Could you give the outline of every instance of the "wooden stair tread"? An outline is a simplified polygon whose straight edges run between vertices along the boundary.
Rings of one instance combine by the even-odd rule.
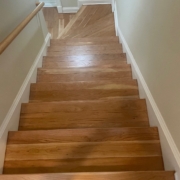
[[[89,25],[95,24],[93,23],[100,19],[106,16],[107,15],[112,13],[112,9],[111,5],[106,5],[104,6],[100,5],[96,5],[97,8],[95,12],[91,17],[89,21],[87,22],[85,27]],[[99,13],[100,12],[102,13]]]
[[[66,35],[70,33],[74,30],[78,29],[82,29],[86,27],[88,25],[93,24],[98,20],[111,13],[112,13],[110,6],[111,5],[104,5],[103,7],[98,5],[95,5],[91,6],[82,6],[80,10],[76,15],[71,21],[61,34],[60,33],[59,38],[63,38],[67,36]],[[99,9],[101,9],[101,13],[98,13]]]
[[[147,128],[98,128],[100,129],[95,128],[73,129],[65,129],[49,130],[27,131],[25,131],[9,132],[8,140],[7,144],[18,144],[47,143],[62,142],[60,143],[73,142],[93,142],[114,141],[122,141],[153,140],[159,140],[159,137],[157,128],[153,127],[149,127]],[[26,138],[29,137],[28,139]]]
[[[115,33],[114,16],[112,12],[111,14],[109,14],[98,20],[93,24],[86,27],[82,29],[79,29],[79,28],[73,31],[69,32],[64,36],[61,37],[62,39],[67,38],[77,38],[88,37],[93,34],[95,34],[99,32],[105,32],[110,28],[112,28],[112,32],[114,33],[110,34],[109,35],[109,36],[113,36],[114,35],[115,37]],[[106,37],[108,36],[107,34]]]
[[[162,157],[161,156],[151,157],[121,157],[99,158],[95,158],[77,159],[79,158],[71,159],[61,159],[37,160],[9,161],[5,161],[3,172],[5,174],[17,174],[44,173],[51,173],[78,172],[106,172],[112,171],[110,172],[123,171],[157,171],[164,170]]]
[[[82,12],[78,12],[77,15],[78,16],[76,20],[77,21],[74,21],[71,27],[68,31],[67,33],[71,32],[73,30],[78,28],[82,28],[84,26],[81,26],[82,23],[88,19],[89,19],[89,14],[93,12],[92,11],[96,10],[98,8],[95,6],[91,6],[83,5],[82,8],[83,9],[85,10],[81,13]]]
[[[107,99],[109,100],[98,100],[92,101],[94,100],[78,101],[68,101],[41,103],[23,103],[21,109],[21,113],[29,113],[56,112],[75,112],[92,111],[96,112],[105,111],[108,113],[109,112],[116,112],[114,113],[125,111],[146,111],[147,109],[145,100],[141,99],[131,100]]]
[[[118,82],[86,82],[64,83],[42,83],[32,84],[31,87],[30,100],[34,102],[37,101],[58,101],[75,100],[100,99],[112,97],[122,97],[124,98],[133,96],[133,98],[134,98],[139,95],[137,83],[136,81],[128,80],[130,81]],[[81,93],[78,92],[81,91]]]
[[[68,13],[64,14],[66,13],[60,14],[57,12],[57,7],[43,7],[43,11],[45,19],[47,26],[48,29],[51,34],[51,38],[54,39],[56,39],[59,35],[59,34],[67,25],[71,20],[75,14]]]
[[[162,155],[159,141],[114,141],[116,142],[110,141],[112,142],[84,142],[62,143],[51,143],[29,144],[8,144],[6,150],[6,154],[5,161],[26,160],[35,160],[60,159],[83,158],[100,158],[123,157],[135,157],[160,156]]]
[[[117,80],[121,78],[132,78],[132,75],[131,68],[129,67],[121,69],[120,68],[112,67],[105,68],[101,67],[101,68],[94,67],[92,68],[75,68],[53,69],[43,69],[45,68],[38,69],[37,83],[38,82],[54,82],[73,81],[90,81],[109,80]]]
[[[149,127],[149,123],[147,120],[143,120],[146,118],[144,117],[139,117],[140,120],[125,120],[125,121],[114,119],[117,117],[108,118],[102,117],[99,120],[97,116],[96,119],[93,117],[91,117],[90,121],[89,119],[85,120],[87,119],[79,117],[74,118],[75,114],[71,115],[68,115],[70,116],[65,118],[61,115],[62,116],[51,117],[53,116],[51,113],[49,118],[45,115],[43,114],[38,118],[21,118],[20,120],[19,127],[19,131],[38,130],[60,129],[81,128],[104,128],[123,127]],[[60,118],[64,118],[64,120],[63,122]],[[88,122],[83,122],[86,120]],[[43,118],[42,120],[43,116],[44,115],[44,120]],[[84,116],[84,115],[85,114],[81,115]],[[78,121],[76,122],[73,121]]]
[[[94,37],[88,38],[75,38],[59,39],[61,40],[56,39],[52,39],[50,42],[51,46],[64,46],[62,45],[69,46],[67,45],[71,46],[92,45],[110,44],[119,44],[119,38],[114,36],[111,36],[107,37],[96,37],[92,38]]]
[[[65,61],[57,60],[49,58],[49,59],[43,61],[43,65],[42,67],[46,69],[64,68],[82,68],[91,67],[89,68],[98,67],[114,67],[112,66],[122,68],[127,66],[127,62],[122,60],[100,60],[96,61],[88,60],[81,61],[83,60],[67,60]]]
[[[83,48],[83,46],[79,46],[73,47],[69,46],[62,48],[56,46],[54,47],[49,48],[47,52],[47,56],[52,56],[67,55],[85,55],[92,54],[90,55],[97,54],[118,54],[123,52],[122,47],[118,45],[119,46],[114,46],[111,48],[108,46],[103,45],[103,46],[92,45],[88,45],[88,46]]]
[[[83,53],[85,53],[81,51],[89,51],[93,54],[94,51],[98,51],[100,55],[101,51],[105,51],[105,52],[109,50],[116,50],[114,49],[118,50],[120,49],[122,53],[122,46],[120,44],[112,45],[114,46],[109,46],[109,44],[105,45],[107,44],[102,44],[100,45],[85,45],[73,46],[75,45],[69,46],[71,45],[67,46],[59,46],[55,45],[51,46],[48,48],[48,52],[70,52],[68,53],[79,51]]]
[[[112,81],[83,81],[71,82],[53,83],[32,83],[31,86],[31,91],[51,91],[68,90],[73,90],[92,89],[103,89],[107,90],[120,89],[126,89],[128,88],[137,89],[138,83],[137,85],[137,80],[131,79],[120,79],[122,80]]]
[[[79,29],[85,28],[87,24],[93,16],[97,10],[99,8],[97,6],[91,5],[93,6],[90,5],[88,6],[86,6],[85,13],[86,11],[86,15],[83,15],[82,13],[82,20],[78,22],[80,23],[78,24],[74,24],[74,26],[70,29],[68,33],[73,31],[74,30],[78,28]]]
[[[123,100],[112,98],[114,99],[102,100],[98,100],[92,101],[88,100],[84,101],[73,101],[49,102],[31,103],[23,104],[21,108],[21,118],[20,123],[19,130],[36,130],[45,129],[78,128],[96,128],[119,127],[148,127],[149,125],[147,114],[147,110],[145,101],[140,99],[134,100]],[[46,121],[46,123],[43,122]]]
[[[44,60],[61,61],[78,61],[76,60],[81,61],[90,61],[107,60],[120,60],[118,61],[124,60],[122,61],[126,60],[126,55],[124,53],[114,54],[109,54],[105,53],[107,54],[102,54],[86,55],[75,55],[77,56],[71,55],[69,55],[65,56],[67,55],[52,56],[48,56],[44,57]]]
[[[96,72],[100,72],[99,71],[107,73],[105,72],[107,72],[111,73],[116,72],[122,71],[120,72],[127,71],[131,71],[131,66],[129,65],[124,65],[123,68],[119,68],[119,66],[117,66],[117,67],[113,65],[114,66],[108,67],[96,67],[90,68],[92,67],[75,68],[57,68],[53,69],[43,68],[39,68],[38,70],[38,74],[64,74],[76,72],[94,72],[92,73]]]
[[[82,6],[76,14],[71,20],[68,24],[63,30],[63,32],[62,30],[58,37],[58,39],[64,35],[71,29],[73,25],[77,20],[79,17],[84,11],[86,7],[87,6]]]

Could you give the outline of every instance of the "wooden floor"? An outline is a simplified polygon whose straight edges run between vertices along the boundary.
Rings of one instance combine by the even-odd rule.
[[[46,8],[47,7],[43,8],[43,12],[48,29],[52,36],[52,39],[57,39],[59,35],[62,31],[64,29],[74,16],[76,14],[72,13],[58,13],[57,8],[55,7],[50,7]]]
[[[37,83],[31,84],[30,91],[30,98],[29,103],[22,103],[19,126],[19,131],[15,132],[9,132],[4,167],[3,171],[4,175],[0,176],[0,180],[8,180],[12,179],[17,180],[88,180],[174,180],[174,171],[165,171],[163,161],[158,129],[149,125],[146,103],[144,99],[140,99],[138,85],[137,81],[132,78],[131,66],[126,61],[126,56],[123,51],[118,39],[115,35],[114,20],[110,5],[100,5],[92,6],[83,6],[76,15],[66,14],[67,15],[57,14],[56,8],[45,8],[44,11],[49,30],[53,36],[47,55],[44,59],[42,68],[38,68],[37,79]]]

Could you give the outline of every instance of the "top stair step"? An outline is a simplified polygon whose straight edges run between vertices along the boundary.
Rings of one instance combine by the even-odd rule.
[[[73,31],[71,33],[71,31],[61,37],[62,39],[67,38],[74,38],[91,37],[100,37],[115,36],[115,28],[114,17],[113,13],[111,13],[100,19],[93,24],[85,27],[86,28],[78,28],[78,27]]]
[[[70,22],[66,27],[61,33],[59,36],[59,38],[60,38],[64,36],[70,32],[78,28],[82,29],[92,24],[98,20],[111,13],[112,13],[111,6],[112,5],[97,5],[95,6],[82,6],[80,9]]]

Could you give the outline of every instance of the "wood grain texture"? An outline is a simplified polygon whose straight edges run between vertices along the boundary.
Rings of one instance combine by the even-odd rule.
[[[80,143],[82,142],[70,143],[57,143],[23,144],[11,144],[7,145],[5,161],[26,160],[35,160],[60,159],[83,158],[95,158],[128,157],[134,157],[161,156],[161,150],[159,141],[131,141],[121,142],[117,141],[115,142],[86,142]]]
[[[114,36],[112,36],[104,38],[100,37],[96,37],[92,38],[94,37],[88,38],[71,38],[56,40],[58,39],[51,39],[50,43],[52,47],[53,46],[69,46],[67,45],[71,46],[92,45],[103,45],[101,44],[115,45],[119,44],[119,38]]]
[[[80,10],[72,20],[69,24],[67,28],[65,28],[63,32],[59,35],[59,38],[64,38],[68,36],[73,33],[76,29],[81,29],[81,30],[89,26],[94,24],[95,23],[99,20],[110,14],[112,14],[111,6],[109,5],[104,5],[103,7],[100,5],[94,5],[92,6],[82,6]],[[102,13],[99,13],[100,12]]]
[[[58,179],[65,180],[90,180],[111,180],[109,179],[118,180],[153,180],[175,180],[174,175],[174,171],[152,171],[148,172],[144,171],[140,172],[134,172],[108,172],[100,173],[102,172],[92,173],[87,173],[89,172],[83,173],[66,173],[44,174],[24,175],[2,175],[0,176],[0,180],[13,180],[11,179],[18,180],[37,180],[41,179],[46,180],[60,180]]]
[[[149,123],[147,120],[147,113],[145,112],[132,112],[132,114],[124,113],[105,113],[101,112],[97,113],[88,112],[84,113],[39,113],[25,114],[21,115],[20,123],[19,124],[19,130],[41,130],[56,129],[60,129],[65,128],[63,129],[78,128],[101,128],[128,127],[149,127]]]
[[[91,37],[93,34],[94,36],[92,37],[99,37],[98,34],[99,33],[100,33],[106,37],[109,36],[115,36],[115,29],[114,16],[111,12],[111,14],[107,15],[100,19],[95,22],[94,23],[94,24],[88,26],[82,29],[77,29],[73,31],[69,32],[64,36],[61,37],[62,39],[67,38],[74,38]]]
[[[64,56],[66,55],[54,56],[50,56],[44,57],[44,60],[61,61],[82,61],[82,62],[87,60],[90,61],[107,60],[121,60],[126,61],[126,54],[122,53],[118,54],[109,54],[105,53],[107,54],[103,54],[89,55],[79,55],[73,56],[75,55],[70,55]]]
[[[149,126],[147,114],[147,109],[144,100],[119,100],[114,98],[106,100],[97,101],[99,100],[93,101],[68,101],[41,103],[35,103],[23,104],[21,111],[21,117],[19,126],[19,130],[36,130],[66,128],[93,128],[122,127],[147,127]]]
[[[75,23],[77,24],[78,22],[78,18],[82,16],[80,15],[85,12],[85,10],[86,6],[82,6],[80,9],[71,20],[66,27],[66,29],[65,27],[61,33],[59,33],[58,38],[58,39],[64,35],[66,35],[67,32],[70,31]]]
[[[98,112],[103,111],[111,113],[116,112],[114,113],[120,112],[118,113],[125,112],[139,111],[141,112],[146,111],[147,113],[147,109],[145,100],[141,99],[134,100],[134,99],[129,100],[121,99],[107,99],[109,100],[83,101],[74,101],[68,102],[64,101],[60,102],[37,103],[26,103],[22,104],[21,110],[21,114],[28,113],[42,113],[59,112],[57,113],[66,112],[68,113],[73,112],[77,112],[81,113],[85,111]]]
[[[65,129],[51,130],[29,131],[25,131],[9,132],[8,144],[22,144],[51,143],[62,142],[60,143],[75,142],[94,142],[113,141],[130,141],[151,140],[159,140],[159,137],[157,128],[103,128],[98,128],[100,129],[95,128],[91,128],[85,129],[87,128],[83,129]]]
[[[91,54],[89,55],[100,54],[119,54],[123,52],[121,48],[121,46],[117,46],[113,47],[111,45],[111,49],[109,46],[99,46],[99,47],[96,45],[88,45],[88,47],[82,46],[78,46],[71,48],[69,46],[66,46],[70,48],[67,48],[65,50],[65,46],[63,51],[63,49],[58,47],[59,49],[58,51],[57,47],[55,47],[50,48],[50,50],[48,50],[47,55],[48,56],[55,56],[66,55],[64,56],[73,55],[86,55]]]
[[[51,173],[78,172],[106,172],[112,171],[110,172],[123,171],[155,171],[164,170],[162,158],[161,156],[157,156],[155,157],[120,157],[112,158],[114,157],[108,158],[96,158],[74,159],[69,159],[47,160],[39,160],[9,161],[5,161],[5,163],[3,171],[4,174],[16,174],[47,173]]]
[[[63,13],[58,13],[57,8],[55,7],[49,7],[47,8],[43,8],[43,12],[47,26],[48,29],[51,34],[51,38],[53,39],[57,39],[62,32],[71,21],[74,18],[75,14],[69,13],[61,14]]]
[[[44,68],[38,69],[37,83],[38,82],[57,82],[84,81],[92,81],[111,80],[118,80],[121,78],[132,78],[132,75],[131,68],[129,67],[121,69],[112,67],[104,68],[99,68],[95,67],[97,68],[79,68],[55,69],[42,69]]]
[[[97,54],[101,54],[101,52],[109,53],[110,51],[115,50],[121,50],[118,52],[122,53],[122,46],[120,44],[112,45],[114,46],[109,46],[109,44],[105,45],[106,44],[102,44],[100,45],[86,45],[72,46],[68,45],[70,46],[51,46],[48,48],[48,52],[57,52],[62,53],[69,52],[70,54],[73,53],[78,52],[80,55],[80,53],[83,54],[86,52],[88,53],[89,52],[90,54],[94,54],[95,51],[100,53]]]
[[[120,68],[127,67],[127,62],[119,59],[120,60],[97,60],[99,61],[86,60],[82,61],[77,59],[78,60],[64,60],[66,61],[60,60],[56,60],[53,58],[49,58],[49,60],[44,60],[43,63],[43,68],[47,69],[64,68],[81,68],[88,67],[92,68],[97,67],[118,67]]]
[[[34,84],[31,86],[31,90],[30,97],[31,102],[44,101],[58,101],[77,100],[90,100],[103,99],[111,97],[124,97],[124,98],[132,96],[134,97],[139,95],[137,83],[136,81],[132,81],[116,82],[99,82],[95,81],[97,82],[88,82],[90,83],[85,82],[65,83],[44,83]],[[81,93],[78,92],[81,91]]]

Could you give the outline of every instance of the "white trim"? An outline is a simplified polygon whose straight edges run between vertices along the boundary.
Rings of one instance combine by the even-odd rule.
[[[79,7],[63,7],[63,13],[77,13],[79,9]]]
[[[45,3],[44,7],[57,7],[57,3]]]
[[[116,11],[115,10],[115,0],[112,0],[112,12]]]
[[[27,89],[32,82],[36,82],[36,74],[37,68],[42,66],[42,59],[45,54],[46,56],[46,50],[50,43],[51,34],[49,32],[46,37],[43,45],[35,60],[26,77],[15,99],[12,104],[12,105],[5,118],[1,126],[0,127],[0,139],[1,139],[6,129],[6,128],[11,120],[13,120],[13,114],[15,113],[16,109],[16,107],[20,104],[27,102],[28,98],[29,100],[29,94],[25,92],[30,90]],[[28,95],[28,97],[22,98],[24,95],[24,94]],[[22,99],[26,99],[25,101]]]
[[[118,36],[118,17],[117,10],[116,1],[112,1],[114,2],[112,6],[114,12],[114,16],[115,26],[116,36]],[[113,8],[113,6],[114,6],[114,7]]]
[[[56,0],[58,13],[62,13],[63,12],[63,8],[62,5],[61,0]]]
[[[78,6],[81,7],[83,5],[91,5],[104,4],[111,4],[112,2],[112,0],[78,0]]]
[[[63,13],[63,7],[61,6],[57,6],[58,13]]]
[[[169,130],[161,113],[152,95],[144,78],[137,64],[135,59],[123,34],[118,24],[118,19],[117,8],[116,6],[115,8],[115,17],[116,17],[115,21],[116,25],[115,24],[117,34],[119,37],[119,39],[122,44],[123,48],[123,52],[125,52],[127,56],[127,60],[129,64],[130,63],[132,67],[133,77],[138,80],[139,89],[140,97],[146,99],[147,106],[150,124],[152,126],[157,126],[159,130],[160,138],[165,168],[167,170],[174,170],[176,171],[175,176],[176,180],[180,180],[180,153],[175,143]],[[115,2],[115,7],[116,5],[116,3]]]

